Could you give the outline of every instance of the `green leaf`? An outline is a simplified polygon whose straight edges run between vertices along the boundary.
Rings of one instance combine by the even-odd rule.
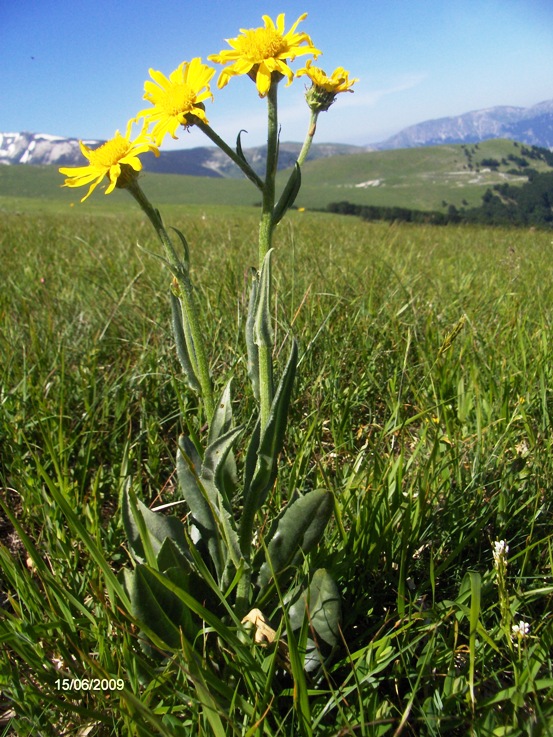
[[[259,284],[257,270],[252,268],[251,273],[252,278],[247,318],[246,320],[245,333],[247,353],[247,367],[248,375],[252,385],[253,394],[259,403],[260,397],[259,360],[259,354],[258,347],[255,342],[255,337],[254,333],[255,325],[255,320],[258,302],[258,288]]]
[[[201,387],[197,377],[191,360],[184,328],[181,301],[172,291],[170,295],[172,315],[172,323],[176,346],[177,354],[187,382],[190,388],[198,394],[201,394]]]
[[[153,555],[157,556],[164,542],[167,538],[171,539],[182,555],[186,555],[187,549],[182,522],[177,517],[165,515],[159,512],[153,512],[144,504],[140,500],[132,499],[129,490],[125,489],[123,493],[122,515],[123,523],[129,546],[135,560],[142,563],[146,560],[145,544],[136,515],[141,515],[148,537],[146,544],[151,548]]]
[[[180,241],[183,248],[183,260],[179,262],[179,266],[184,267],[184,272],[189,272],[190,262],[190,253],[188,244],[186,238],[182,232],[174,227],[170,229],[176,233]]]
[[[246,129],[241,129],[238,134],[237,136],[236,143],[236,152],[239,157],[246,163],[248,163],[243,151],[241,143],[241,135],[243,132],[247,133]]]
[[[221,399],[217,405],[210,426],[208,438],[208,445],[205,452],[203,466],[200,474],[202,478],[207,478],[213,481],[222,494],[224,499],[226,508],[231,511],[231,501],[238,485],[236,464],[232,446],[243,430],[242,426],[232,430],[231,381],[229,381],[224,390]]]
[[[237,476],[236,465],[232,451],[232,447],[239,436],[243,433],[244,426],[231,429],[221,436],[206,448],[203,464],[200,475],[201,482],[208,481],[213,482],[221,496],[226,509],[231,512],[231,501],[237,486]]]
[[[270,562],[266,561],[261,567],[257,582],[261,590],[269,583],[271,576],[271,567],[275,572],[275,576],[300,563],[303,556],[310,552],[321,539],[327,524],[332,514],[333,504],[332,494],[319,488],[308,493],[287,506],[286,511],[280,519],[275,533],[267,547],[267,557]]]
[[[289,408],[297,364],[298,350],[297,341],[293,339],[289,358],[273,400],[267,425],[259,441],[259,429],[254,432],[247,454],[244,490],[244,503],[245,517],[252,516],[262,505],[277,476],[277,468],[278,458],[283,446]],[[257,456],[255,471],[251,473],[254,452]],[[260,446],[254,448],[258,441]]]
[[[242,556],[240,548],[238,535],[232,515],[225,507],[222,496],[213,482],[208,479],[201,479],[201,484],[208,498],[214,502],[213,510],[219,539],[223,541],[225,547],[224,550],[223,562],[225,566],[229,557],[237,569],[242,565]],[[219,583],[222,579],[222,571],[218,571]]]
[[[337,644],[339,636],[339,625],[341,618],[341,603],[339,591],[335,582],[326,569],[317,569],[314,574],[308,590],[302,594],[298,600],[290,607],[289,614],[292,629],[299,629],[306,615],[314,630],[323,641],[332,647]]]
[[[232,378],[226,385],[224,389],[220,400],[217,404],[212,418],[210,423],[207,446],[214,443],[220,436],[228,432],[232,425],[231,382],[232,384]]]
[[[170,568],[180,568],[186,571],[190,571],[190,563],[188,558],[183,554],[179,548],[170,537],[167,537],[162,544],[157,555],[157,567],[160,572],[164,572]]]
[[[219,438],[207,452],[199,477],[191,460],[180,444],[177,456],[177,472],[183,496],[188,505],[200,540],[206,547],[213,562],[219,583],[229,557],[237,568],[241,565],[242,558],[238,537],[230,507],[213,480],[217,478],[218,470],[224,462],[230,448],[238,435],[242,432],[242,428],[234,428]]]
[[[189,638],[194,638],[199,628],[193,622],[189,610],[176,594],[163,583],[166,579],[186,591],[186,576],[179,569],[170,569],[164,574],[154,575],[153,570],[145,564],[138,564],[133,572],[127,571],[125,575],[125,583],[131,603],[131,612],[136,618],[150,629],[171,648],[175,649],[179,648],[181,640],[180,627]]]
[[[200,539],[205,546],[213,562],[218,576],[220,576],[224,567],[224,556],[221,547],[221,539],[218,533],[218,527],[215,516],[216,499],[209,499],[207,490],[202,484],[192,460],[187,454],[181,437],[179,441],[179,446],[177,456],[177,473],[182,494],[190,510],[193,524],[197,529]]]
[[[186,435],[182,434],[179,438],[179,445],[192,464],[195,473],[199,476],[203,463],[201,456],[193,441]]]
[[[274,209],[273,216],[273,224],[277,225],[288,210],[294,203],[301,187],[301,170],[299,165],[296,161],[294,168],[282,193]]]
[[[232,378],[224,388],[221,398],[215,407],[209,428],[209,433],[207,437],[207,442],[208,446],[215,442],[219,437],[229,431],[232,426],[232,404],[230,400],[230,391]]]
[[[271,262],[272,250],[271,248],[265,255],[261,269],[256,305],[256,312],[254,326],[254,342],[256,346],[266,346],[271,347],[273,338],[270,309]]]

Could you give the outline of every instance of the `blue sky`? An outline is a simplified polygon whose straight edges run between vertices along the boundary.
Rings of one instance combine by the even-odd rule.
[[[326,0],[281,1],[237,0],[225,3],[218,1],[132,0],[4,0],[0,12],[0,132],[30,131],[90,139],[108,139],[144,106],[143,88],[150,66],[168,74],[182,61],[228,49],[223,39],[237,36],[239,29],[262,26],[261,16],[286,12],[286,29],[305,11],[309,16],[300,26],[323,52],[317,63],[328,72],[341,65],[360,78],[353,94],[342,94],[329,112],[321,114],[317,140],[364,145],[381,140],[416,122],[498,105],[528,106],[553,97],[553,3],[549,0],[357,0],[339,3]],[[237,132],[244,127],[243,146],[262,144],[265,134],[265,100],[260,100],[250,79],[235,78],[220,92],[213,83],[215,101],[206,103],[209,122],[226,139],[234,142]],[[279,101],[283,140],[302,140],[307,123],[303,77],[288,88],[281,84]],[[182,133],[172,149],[209,144],[198,130]],[[302,56],[292,66],[304,66]]]

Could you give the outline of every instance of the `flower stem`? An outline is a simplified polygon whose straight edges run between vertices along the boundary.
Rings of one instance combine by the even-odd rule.
[[[307,156],[311,146],[316,130],[318,116],[319,112],[312,110],[310,120],[309,127],[302,148],[298,157],[297,162],[300,167],[302,166]]]
[[[255,173],[246,160],[236,153],[210,126],[198,118],[194,116],[194,125],[197,127],[225,153],[242,171],[250,181],[252,181],[260,191],[263,191],[263,182],[259,176]]]
[[[272,238],[274,227],[275,184],[278,160],[278,123],[277,90],[278,80],[273,78],[267,97],[268,125],[266,168],[265,180],[263,190],[262,212],[259,229],[259,270],[268,252],[272,246]],[[259,346],[260,419],[262,432],[267,425],[273,398],[272,340],[264,340]],[[271,299],[271,284],[269,283],[267,301],[270,309]]]
[[[183,313],[189,327],[192,345],[188,346],[189,352],[197,371],[207,422],[211,422],[215,406],[213,394],[213,390],[201,327],[197,308],[187,265],[179,259],[169,236],[163,224],[159,211],[152,206],[135,178],[126,188],[149,219],[165,250],[168,264],[180,287],[179,297],[183,308]]]

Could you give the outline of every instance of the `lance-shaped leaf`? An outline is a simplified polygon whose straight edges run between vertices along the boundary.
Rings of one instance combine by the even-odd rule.
[[[310,552],[321,539],[332,512],[333,502],[331,493],[324,490],[320,489],[309,492],[292,503],[288,504],[285,512],[280,519],[275,532],[267,547],[267,557],[270,561],[271,565],[267,562],[262,565],[259,574],[257,583],[262,590],[270,581],[272,568],[277,576],[299,563],[304,555]]]
[[[274,225],[278,224],[287,211],[294,203],[301,187],[301,170],[299,164],[296,162],[293,170],[281,195],[274,209],[273,218],[273,223]]]
[[[237,488],[237,470],[232,445],[241,433],[243,427],[232,429],[231,380],[229,381],[224,390],[220,400],[217,404],[211,421],[208,439],[201,476],[212,480],[223,495],[226,507],[230,511],[231,507],[230,502]]]
[[[212,592],[205,579],[195,565],[195,561],[199,554],[195,551],[189,537],[187,543],[190,547],[192,554],[184,556],[169,537],[164,542],[157,556],[157,570],[161,573],[168,573],[170,569],[181,570],[186,576],[186,591],[193,591],[196,598],[200,601],[208,601],[212,599]]]
[[[257,346],[272,346],[273,337],[270,310],[271,261],[272,248],[265,255],[261,269],[257,298],[256,311],[254,326],[254,341]]]
[[[187,338],[183,321],[182,310],[180,299],[171,292],[170,296],[171,300],[172,318],[172,323],[176,346],[177,354],[187,382],[190,388],[198,394],[202,393],[199,381],[196,375],[192,359],[189,350],[188,345],[192,345],[190,335],[187,342]]]
[[[145,546],[151,550],[154,556],[157,556],[164,542],[167,538],[171,539],[182,555],[187,555],[187,547],[182,523],[177,517],[165,515],[159,512],[153,512],[143,503],[132,496],[127,488],[123,493],[122,515],[123,523],[129,546],[134,558],[139,562],[144,562],[147,558]],[[147,538],[146,542],[141,532],[141,525],[137,515],[140,515]]]
[[[172,227],[171,228],[178,236],[182,246],[183,250],[183,261],[179,260],[179,265],[183,270],[185,272],[189,272],[190,264],[190,252],[187,240],[183,233],[179,229]]]
[[[215,441],[222,435],[230,430],[232,423],[231,385],[232,379],[226,385],[219,401],[216,405],[214,413],[210,423],[208,438],[208,446]]]
[[[201,456],[193,441],[186,435],[182,434],[179,438],[179,446],[192,463],[192,466],[196,475],[200,474],[203,463]]]
[[[314,574],[308,590],[303,592],[297,601],[290,607],[289,614],[292,629],[298,629],[302,626],[305,616],[308,620],[320,639],[332,647],[337,644],[339,636],[339,626],[341,618],[341,600],[337,585],[326,569],[317,569]]]
[[[224,556],[222,548],[222,541],[219,535],[215,514],[216,501],[208,498],[207,491],[202,485],[193,462],[184,449],[181,437],[177,455],[177,473],[182,494],[191,512],[193,524],[197,531],[201,542],[207,550],[213,562],[218,576],[222,573],[224,565]]]
[[[197,633],[199,628],[193,621],[190,612],[182,601],[177,597],[173,591],[163,584],[163,580],[167,579],[185,590],[187,589],[186,575],[181,571],[174,568],[156,576],[147,565],[140,564],[132,571],[125,571],[125,584],[131,603],[132,614],[149,629],[159,637],[171,648],[178,648],[181,641],[180,629],[182,629],[187,637],[193,639]]]
[[[247,353],[247,370],[252,386],[253,394],[258,402],[260,397],[259,360],[259,352],[258,347],[255,342],[255,336],[254,331],[258,300],[258,275],[256,270],[252,268],[252,278],[248,310],[245,329],[245,333]]]
[[[237,136],[236,143],[236,152],[239,157],[246,163],[248,163],[243,151],[243,149],[241,143],[241,134],[243,133],[247,133],[246,129],[241,129],[238,134]]]
[[[199,477],[191,461],[180,445],[177,457],[177,470],[182,493],[190,509],[194,525],[202,542],[206,546],[214,565],[218,580],[220,581],[229,556],[238,569],[241,562],[241,556],[237,533],[232,516],[226,507],[224,499],[212,478],[217,475],[217,468],[214,458],[218,447],[223,451],[219,454],[219,462],[223,463],[229,448],[241,431],[241,427],[231,430],[215,442],[212,455],[212,466],[206,471],[205,460]]]
[[[252,526],[254,513],[262,506],[277,474],[277,461],[283,445],[288,413],[297,364],[298,350],[297,341],[293,339],[289,358],[274,397],[266,428],[261,435],[257,426],[252,436],[246,457],[244,487],[244,506],[243,523],[244,535],[246,529],[245,525]]]
[[[191,564],[189,558],[185,556],[171,538],[167,537],[162,544],[156,558],[157,568],[161,573],[171,568],[179,568],[185,571],[191,571]]]

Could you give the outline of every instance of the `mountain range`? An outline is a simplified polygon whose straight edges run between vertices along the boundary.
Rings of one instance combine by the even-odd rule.
[[[525,144],[553,149],[553,100],[548,100],[528,108],[508,106],[502,106],[474,111],[458,116],[425,121],[407,128],[382,142],[365,146],[325,143],[313,145],[309,156],[311,160],[332,156],[353,154],[376,150],[411,148],[457,143],[475,143],[494,138],[512,139]],[[31,164],[39,165],[78,166],[84,163],[77,139],[25,132],[15,133],[0,133],[0,164],[8,165]],[[198,147],[196,148],[160,152],[159,159],[150,154],[143,156],[144,170],[153,172],[229,178],[242,176],[241,171],[216,147]],[[292,167],[302,144],[282,142],[280,147],[279,168]],[[264,171],[266,146],[243,149],[244,153],[254,169],[260,174]],[[83,141],[88,146],[95,147],[101,144],[100,140]]]
[[[515,140],[521,143],[546,148],[553,148],[553,100],[548,100],[527,108],[508,106],[500,106],[468,112],[463,115],[430,120],[408,127],[384,141],[373,146],[377,150],[408,148],[446,144],[472,144],[496,138]]]

